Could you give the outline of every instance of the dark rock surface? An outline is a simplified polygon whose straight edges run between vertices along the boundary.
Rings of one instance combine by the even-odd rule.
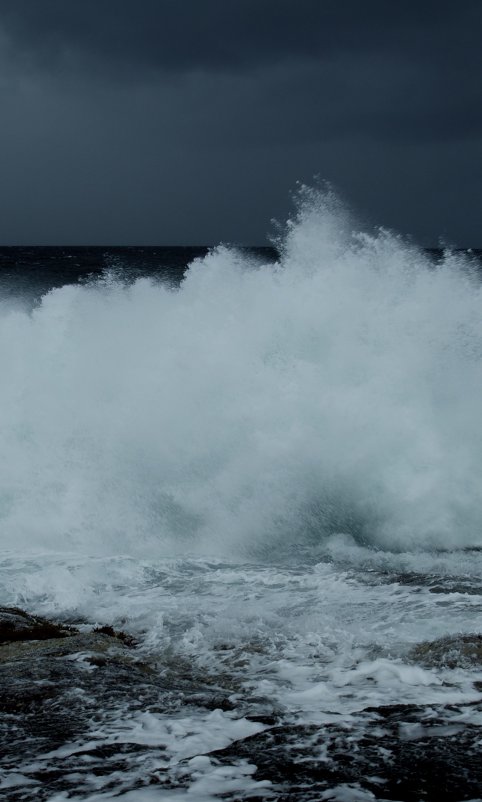
[[[77,795],[87,776],[106,777],[104,787],[109,787],[110,777],[145,759],[147,767],[155,748],[131,743],[104,744],[98,734],[109,732],[111,722],[142,712],[175,714],[189,706],[211,710],[232,708],[228,698],[233,688],[224,689],[212,684],[188,663],[168,654],[163,655],[162,665],[156,660],[148,661],[140,655],[132,638],[107,626],[86,631],[49,622],[14,608],[2,608],[0,622],[5,622],[3,640],[0,644],[0,779],[20,774],[30,783],[0,787],[0,797],[7,802],[42,802],[61,792]],[[111,787],[123,787],[118,777]],[[147,770],[146,783],[154,782]],[[5,640],[8,633],[12,634],[10,641]]]
[[[326,725],[322,728],[310,726],[277,726],[216,753],[217,759],[228,764],[241,757],[257,765],[255,780],[270,779],[280,791],[276,802],[318,802],[321,793],[345,785],[371,793],[375,799],[403,802],[458,802],[481,799],[482,788],[481,731],[478,726],[463,724],[463,712],[454,707],[437,709],[406,705],[392,705],[364,711],[359,722]],[[477,702],[476,708],[482,711],[482,704]]]
[[[315,727],[286,721],[262,699],[249,699],[228,673],[205,676],[191,662],[167,651],[159,657],[146,657],[129,636],[109,628],[67,627],[35,617],[14,608],[0,608],[0,772],[15,779],[0,790],[5,802],[46,802],[61,793],[62,798],[88,799],[95,777],[96,788],[116,794],[146,786],[158,788],[160,800],[164,789],[186,789],[192,780],[188,759],[171,768],[161,746],[106,738],[112,721],[117,728],[124,718],[146,711],[173,719],[201,711],[223,710],[264,723],[266,730],[208,755],[214,767],[227,767],[246,762],[257,767],[252,779],[271,783],[268,789],[247,797],[253,802],[311,802],[341,798],[334,789],[345,786],[347,800],[364,791],[367,799],[407,802],[457,802],[482,799],[482,730],[470,722],[475,712],[482,716],[482,699],[459,707],[452,705],[395,705],[366,709],[348,720]],[[452,638],[417,645],[410,658],[427,665],[453,666],[480,663],[481,637],[477,635]],[[236,802],[246,797],[227,794],[222,798]]]
[[[0,643],[16,641],[41,640],[68,636],[72,632],[69,628],[64,626],[55,624],[45,619],[31,615],[18,608],[0,607]]]
[[[416,662],[429,667],[470,668],[477,666],[482,666],[482,635],[476,634],[466,634],[447,637],[433,641],[420,643],[412,650],[410,656]]]

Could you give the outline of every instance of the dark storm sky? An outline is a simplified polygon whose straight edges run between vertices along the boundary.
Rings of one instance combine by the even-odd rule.
[[[311,182],[314,175],[330,180],[366,220],[410,233],[423,244],[482,245],[482,1],[314,0],[0,0],[0,244],[163,244],[229,242],[262,243],[273,217],[286,218],[296,180]]]

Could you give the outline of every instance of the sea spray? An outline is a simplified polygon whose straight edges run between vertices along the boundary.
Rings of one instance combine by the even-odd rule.
[[[86,285],[66,286],[47,293],[32,313],[0,302],[0,524],[4,546],[160,557],[182,553],[226,555],[262,553],[300,543],[319,544],[332,534],[350,535],[360,543],[397,551],[482,546],[481,433],[482,348],[481,285],[468,258],[447,253],[438,264],[410,243],[385,230],[364,233],[333,194],[301,188],[298,209],[279,242],[280,258],[276,264],[259,264],[236,250],[221,246],[191,265],[179,290],[147,278],[128,285],[112,275]]]

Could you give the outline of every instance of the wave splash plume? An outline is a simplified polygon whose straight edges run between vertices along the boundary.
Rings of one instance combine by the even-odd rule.
[[[468,257],[447,253],[438,265],[413,245],[385,230],[363,234],[334,195],[302,188],[296,213],[278,244],[281,256],[276,264],[261,264],[225,246],[192,263],[179,290],[145,278],[129,286],[108,273],[101,281],[51,290],[31,313],[0,302],[0,373],[2,380],[0,419],[0,524],[7,546],[166,556],[175,553],[268,553],[279,544],[322,544],[329,535],[343,533],[367,545],[394,551],[482,546],[482,430],[480,424],[482,361],[481,283]]]

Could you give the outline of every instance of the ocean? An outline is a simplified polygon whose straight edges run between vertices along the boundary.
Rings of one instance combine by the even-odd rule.
[[[0,248],[0,603],[70,629],[67,637],[0,645],[1,786],[6,802],[122,799],[127,802],[245,800],[366,802],[372,800],[457,802],[482,799],[482,490],[482,315],[481,254],[475,251],[427,251],[383,228],[365,232],[334,197],[305,191],[297,211],[272,248],[208,247],[192,248]]]

